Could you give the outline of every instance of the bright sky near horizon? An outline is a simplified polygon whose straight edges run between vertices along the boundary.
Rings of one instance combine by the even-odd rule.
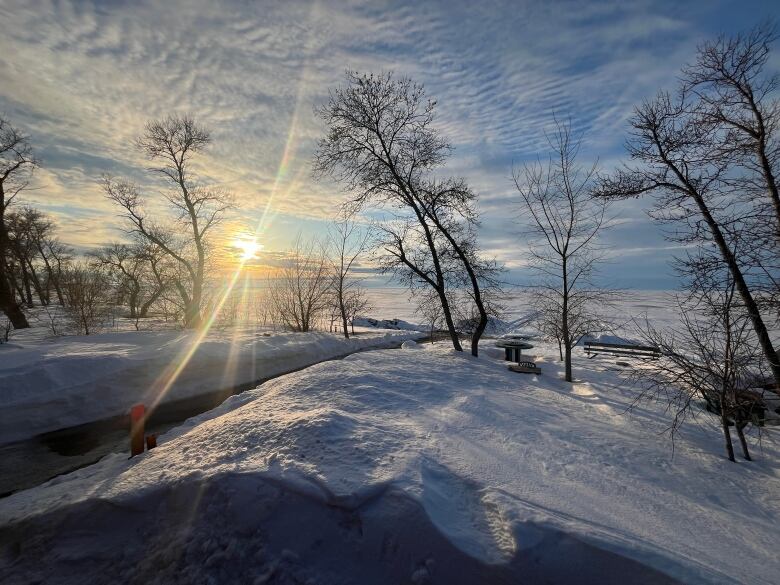
[[[510,281],[525,280],[518,198],[511,182],[511,166],[545,154],[544,132],[554,113],[572,118],[575,128],[584,132],[583,163],[598,159],[605,170],[625,159],[624,146],[632,106],[673,84],[680,67],[693,58],[696,44],[720,34],[742,31],[767,18],[780,16],[780,4],[769,1],[737,1],[461,2],[211,2],[172,0],[165,2],[50,2],[0,0],[0,111],[30,136],[42,164],[26,200],[59,218],[62,240],[82,250],[122,238],[116,211],[102,194],[97,179],[106,172],[135,179],[154,197],[156,187],[144,170],[147,163],[132,144],[147,120],[171,113],[190,113],[212,131],[213,143],[198,165],[206,180],[234,191],[239,207],[227,223],[228,233],[262,224],[259,240],[266,260],[285,249],[299,232],[322,233],[344,195],[336,184],[315,181],[310,174],[311,154],[323,128],[312,112],[349,69],[375,72],[392,70],[421,82],[438,102],[438,125],[455,149],[444,173],[466,177],[481,196],[483,248],[510,267]],[[649,202],[631,201],[616,209],[621,223],[606,236],[615,256],[603,275],[618,287],[663,289],[675,287],[668,263],[675,250],[644,212]],[[772,70],[780,70],[779,45],[771,57]]]

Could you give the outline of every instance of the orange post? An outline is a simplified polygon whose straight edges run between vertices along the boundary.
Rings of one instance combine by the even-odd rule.
[[[146,437],[146,446],[147,450],[154,449],[157,445],[157,435],[155,434],[151,434],[147,436]]]
[[[144,453],[144,434],[145,412],[145,406],[142,404],[137,404],[132,407],[130,413],[131,457]]]

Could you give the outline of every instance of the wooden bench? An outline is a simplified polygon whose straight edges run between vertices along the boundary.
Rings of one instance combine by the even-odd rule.
[[[620,344],[585,341],[584,346],[585,353],[591,358],[601,353],[631,357],[646,360],[650,359],[655,360],[662,356],[659,347],[628,344]]]
[[[509,370],[519,373],[523,373],[540,374],[542,373],[541,369],[534,362],[526,361],[522,361],[515,364],[509,366]]]

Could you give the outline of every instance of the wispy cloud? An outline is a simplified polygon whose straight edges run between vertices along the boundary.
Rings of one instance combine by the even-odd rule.
[[[117,222],[96,181],[103,171],[132,177],[153,194],[158,187],[144,172],[146,163],[132,145],[147,120],[174,112],[191,112],[213,131],[213,144],[198,168],[206,180],[233,190],[241,207],[240,221],[259,222],[268,206],[275,210],[267,227],[269,240],[282,247],[291,240],[289,221],[304,218],[306,229],[323,230],[314,220],[331,217],[342,196],[338,186],[311,180],[309,158],[322,129],[311,110],[342,77],[344,69],[397,71],[423,82],[439,103],[439,125],[456,150],[447,172],[466,176],[485,197],[483,229],[488,248],[503,258],[513,258],[512,236],[501,231],[514,229],[506,217],[514,198],[509,180],[511,162],[527,160],[543,150],[552,111],[572,118],[576,128],[586,132],[586,156],[612,162],[619,158],[632,105],[672,82],[680,65],[689,59],[698,40],[739,23],[739,3],[724,1],[679,4],[650,2],[384,2],[224,2],[189,1],[110,3],[6,0],[0,24],[0,108],[29,133],[44,163],[35,191],[27,196],[74,227],[67,237],[82,246],[97,245]],[[640,217],[636,203],[627,215]],[[285,230],[276,226],[284,217]]]

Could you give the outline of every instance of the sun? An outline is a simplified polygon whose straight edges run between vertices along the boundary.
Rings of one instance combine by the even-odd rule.
[[[257,258],[257,253],[264,247],[257,242],[256,238],[252,237],[240,237],[233,241],[233,247],[239,251],[239,259],[244,262]]]

